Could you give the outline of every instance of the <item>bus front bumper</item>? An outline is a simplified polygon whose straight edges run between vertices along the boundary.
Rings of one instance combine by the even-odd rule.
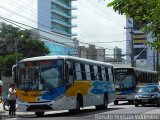
[[[123,95],[119,94],[116,94],[116,100],[121,101],[122,101],[134,100],[134,97],[136,93],[132,93]]]
[[[49,102],[45,103],[20,103],[19,101],[18,106],[18,111],[25,112],[34,112],[39,111],[37,112],[42,111],[52,111],[53,109],[53,104]]]

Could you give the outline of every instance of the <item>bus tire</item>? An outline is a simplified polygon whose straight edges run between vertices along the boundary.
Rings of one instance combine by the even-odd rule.
[[[73,114],[81,113],[80,112],[80,107],[82,107],[82,98],[81,97],[77,97],[76,102],[76,108],[74,109],[70,109],[69,112]]]
[[[44,112],[35,112],[35,115],[39,117],[43,116],[44,114]]]
[[[105,94],[104,99],[104,109],[107,109],[108,107],[108,94]]]
[[[108,105],[108,94],[105,94],[104,97],[103,105],[97,105],[95,106],[97,110],[107,109]]]
[[[115,100],[114,103],[114,105],[118,105],[119,101],[117,100]]]
[[[142,103],[142,107],[145,107],[146,106],[145,103]]]
[[[78,113],[80,112],[80,99],[77,99],[76,102],[76,107],[75,112]]]
[[[135,107],[138,107],[140,105],[137,103],[135,103]]]

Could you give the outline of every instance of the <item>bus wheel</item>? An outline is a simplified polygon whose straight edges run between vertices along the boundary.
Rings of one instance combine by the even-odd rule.
[[[44,112],[35,112],[35,115],[39,117],[43,116],[44,114]]]
[[[76,113],[79,113],[80,111],[80,99],[77,99],[76,102]]]
[[[145,107],[145,103],[142,103],[142,107]]]
[[[114,103],[114,105],[118,105],[119,101],[117,100],[115,100]]]
[[[135,103],[135,107],[138,107],[140,105],[137,103]]]
[[[80,99],[77,99],[76,102],[76,109],[70,109],[69,112],[73,114],[76,114],[80,112]]]
[[[97,105],[95,106],[97,110],[106,109],[107,109],[108,105],[108,95],[106,93],[104,96],[104,100],[103,105]]]
[[[109,95],[105,94],[104,99],[104,109],[107,109],[108,105],[108,96]]]

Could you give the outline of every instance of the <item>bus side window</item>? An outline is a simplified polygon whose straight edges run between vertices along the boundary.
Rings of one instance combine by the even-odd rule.
[[[109,81],[109,77],[108,68],[106,66],[105,70],[106,76],[106,80]]]
[[[73,84],[73,66],[71,62],[70,61],[66,61],[66,83]]]
[[[113,73],[112,69],[114,68],[108,68],[109,81],[113,81],[113,74],[112,71]]]
[[[90,67],[88,64],[85,64],[85,68],[86,76],[86,80],[91,80],[91,76]]]
[[[75,77],[76,75],[76,80],[82,80],[81,68],[80,63],[76,63],[74,64],[75,66],[75,73],[76,71]]]
[[[86,75],[85,68],[85,64],[80,63],[81,71],[82,80],[86,80]]]
[[[95,80],[94,76],[94,72],[93,65],[90,65],[90,68],[91,80]]]
[[[102,69],[102,77],[103,81],[106,81],[106,76],[105,67],[100,68]]]
[[[103,79],[102,76],[102,70],[100,66],[98,66],[98,76],[100,81],[104,80]]]
[[[99,80],[99,79],[98,66],[94,65],[96,66],[93,66],[94,72],[94,78],[95,80]]]

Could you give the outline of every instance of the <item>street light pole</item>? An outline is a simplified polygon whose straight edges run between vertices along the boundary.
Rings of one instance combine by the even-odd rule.
[[[18,53],[18,48],[17,50],[18,41],[19,40],[15,39],[15,51],[16,63],[17,65],[18,59],[17,55]]]

